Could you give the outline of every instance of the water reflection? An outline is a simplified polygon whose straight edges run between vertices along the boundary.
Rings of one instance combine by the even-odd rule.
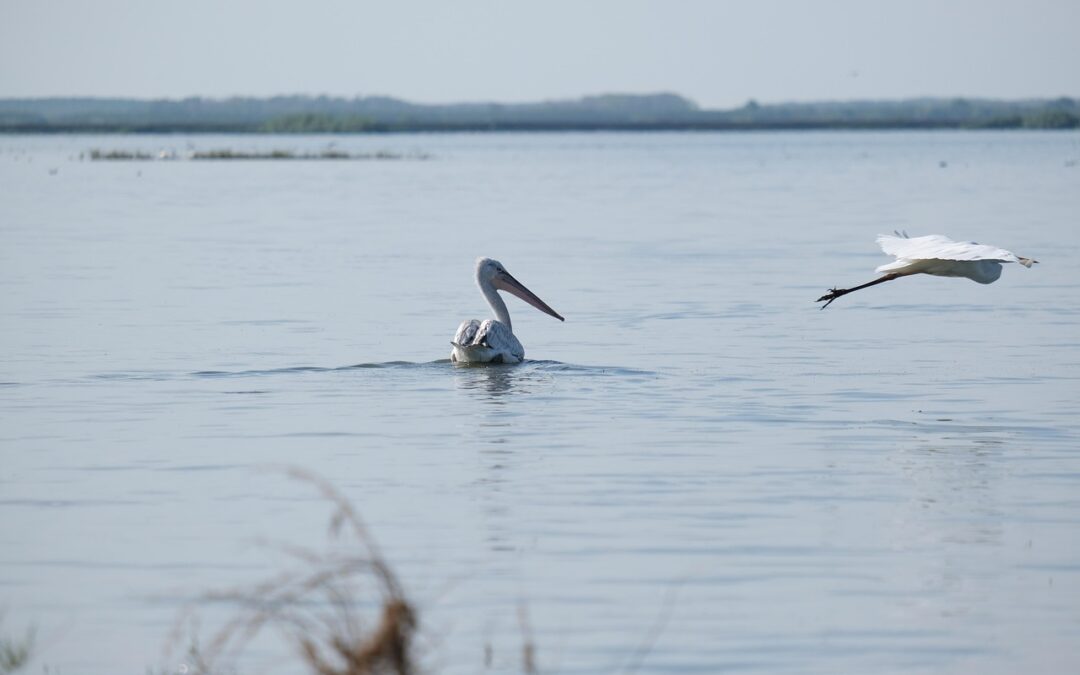
[[[523,391],[520,384],[528,377],[527,366],[519,364],[511,365],[486,365],[455,365],[454,370],[457,386],[469,394],[494,403],[501,404],[506,402],[502,399],[510,394]]]
[[[909,485],[909,522],[919,524],[915,531],[908,534],[918,541],[935,541],[941,544],[956,543],[1000,545],[1002,533],[1002,509],[999,495],[1003,457],[1010,451],[1006,440],[958,425],[946,435],[933,431],[911,440],[908,447],[900,452],[894,461]],[[965,514],[963,518],[956,517],[957,512]]]
[[[895,513],[893,520],[894,540],[899,550],[921,552],[911,563],[909,573],[914,583],[927,594],[921,600],[922,606],[942,616],[980,616],[985,612],[986,598],[970,590],[971,578],[995,576],[993,557],[978,549],[1003,547],[1005,527],[1001,497],[1002,462],[1010,450],[1009,438],[999,433],[988,433],[976,426],[949,424],[919,430],[915,436],[905,441],[891,461],[907,484],[902,493],[908,497]]]
[[[514,491],[508,487],[521,476],[517,470],[524,458],[518,453],[514,435],[518,428],[519,416],[515,406],[507,406],[508,403],[522,404],[520,400],[514,402],[513,395],[528,393],[529,384],[544,376],[539,369],[543,365],[528,362],[514,365],[457,365],[453,367],[456,387],[470,399],[483,401],[485,410],[475,420],[473,438],[476,449],[477,471],[476,485],[485,531],[485,543],[490,551],[500,553],[515,552],[520,546],[515,535]],[[490,574],[509,575],[512,570],[512,560],[491,561]],[[492,410],[485,404],[493,404],[500,407]]]

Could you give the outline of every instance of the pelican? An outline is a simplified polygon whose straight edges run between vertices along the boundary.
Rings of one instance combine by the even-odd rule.
[[[1002,272],[1002,263],[1017,262],[1028,268],[1039,261],[1019,256],[1007,250],[974,242],[956,242],[942,235],[929,235],[911,238],[906,233],[896,232],[895,235],[878,235],[877,242],[884,252],[897,258],[894,262],[879,266],[875,271],[886,275],[873,281],[847,289],[834,288],[815,302],[825,302],[821,310],[838,298],[848,293],[902,277],[920,273],[945,277],[964,277],[982,284],[990,284],[997,280]]]
[[[489,258],[478,258],[476,265],[476,282],[492,310],[496,318],[480,321],[473,319],[462,322],[451,343],[453,347],[450,358],[454,363],[500,363],[511,364],[521,362],[524,357],[524,348],[513,333],[510,317],[505,303],[497,291],[502,290],[513,294],[539,310],[562,321],[562,317],[511,275],[500,262]]]

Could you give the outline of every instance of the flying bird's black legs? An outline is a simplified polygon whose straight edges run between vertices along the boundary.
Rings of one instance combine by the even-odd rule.
[[[841,289],[833,288],[826,294],[816,300],[816,302],[826,302],[820,309],[824,309],[836,299],[851,292],[898,278],[906,275],[892,273],[867,283],[847,289]]]

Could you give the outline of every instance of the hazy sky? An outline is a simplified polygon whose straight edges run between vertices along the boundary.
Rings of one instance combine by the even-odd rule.
[[[608,92],[677,92],[707,107],[732,107],[753,98],[763,102],[920,96],[1039,97],[1080,94],[1080,0],[826,0],[788,1],[595,0],[518,2],[510,0],[279,1],[275,0],[0,0],[0,97],[73,95],[163,97],[291,94],[389,95],[419,102],[539,100]]]

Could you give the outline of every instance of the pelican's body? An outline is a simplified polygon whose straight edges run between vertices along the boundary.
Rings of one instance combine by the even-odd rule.
[[[1037,261],[1017,255],[1005,249],[973,242],[957,242],[941,235],[930,235],[912,238],[898,232],[894,235],[878,235],[877,242],[884,252],[897,258],[894,262],[879,266],[875,271],[886,275],[878,279],[849,289],[834,289],[816,301],[825,303],[822,309],[838,298],[850,292],[905,276],[916,274],[927,274],[935,276],[967,278],[982,284],[991,284],[1001,276],[1003,263],[1017,262],[1028,268]]]
[[[488,258],[480,258],[476,265],[476,282],[496,317],[482,321],[474,319],[465,321],[458,328],[452,341],[453,348],[449,359],[456,363],[520,363],[524,358],[524,348],[512,331],[512,326],[508,310],[498,291],[502,290],[512,293],[542,311],[562,321],[562,317],[508,273],[502,263]]]
[[[474,319],[462,322],[453,339],[452,361],[470,363],[518,363],[524,359],[524,348],[508,326],[500,321],[491,319],[481,321]]]

